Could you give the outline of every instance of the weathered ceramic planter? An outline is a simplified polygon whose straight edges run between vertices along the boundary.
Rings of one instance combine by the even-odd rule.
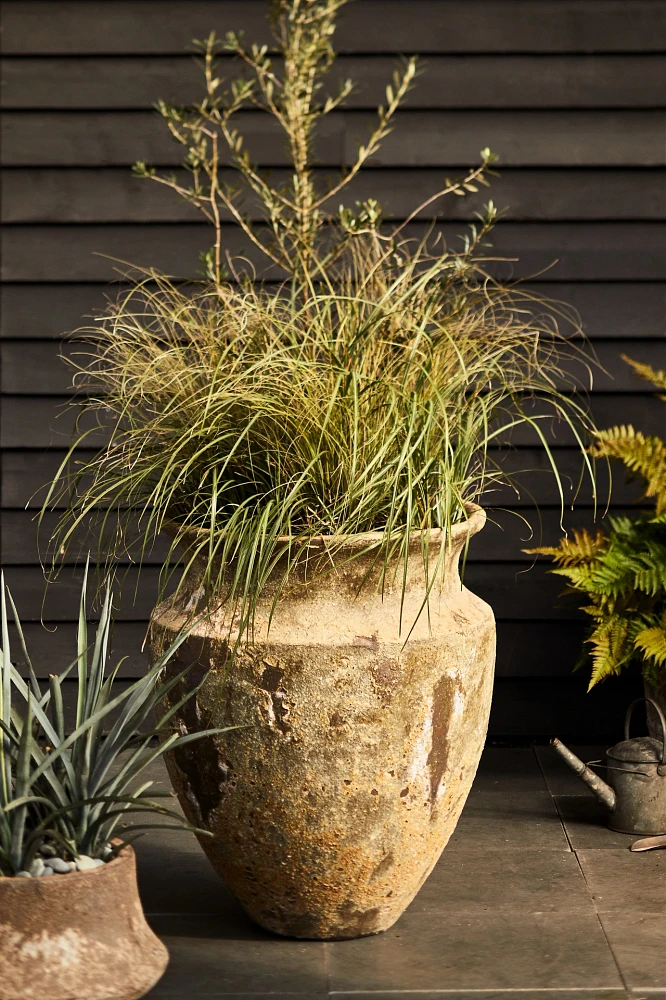
[[[146,922],[138,895],[134,851],[128,846],[113,860],[100,868],[45,878],[0,878],[0,1000],[134,1000],[145,995],[161,977],[168,963],[168,953]]]
[[[446,571],[430,595],[430,612],[421,614],[410,636],[400,632],[401,580],[380,594],[372,558],[366,555],[340,566],[340,561],[359,549],[359,538],[350,536],[329,573],[313,580],[306,564],[297,567],[266,631],[272,596],[270,583],[258,606],[254,644],[243,646],[228,670],[224,609],[191,633],[169,669],[177,670],[194,660],[210,672],[198,694],[180,712],[180,723],[190,731],[210,726],[241,725],[248,727],[192,743],[168,756],[171,779],[189,820],[214,834],[200,841],[211,862],[254,920],[271,931],[301,938],[348,938],[384,931],[396,921],[433,868],[456,825],[474,777],[485,738],[491,698],[496,632],[491,609],[459,583],[458,560],[467,537],[482,528],[486,514],[474,507],[467,522],[455,526],[448,547]],[[402,614],[404,624],[414,622],[425,598],[419,535],[414,536]],[[185,624],[188,593],[179,604],[167,601],[155,610],[151,638],[157,652]],[[440,538],[431,537],[433,558]],[[317,552],[326,552],[326,539],[322,539]],[[188,683],[202,679],[195,669]]]

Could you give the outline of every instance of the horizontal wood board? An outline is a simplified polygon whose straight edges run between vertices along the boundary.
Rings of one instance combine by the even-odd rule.
[[[492,179],[491,186],[465,198],[447,199],[420,212],[418,218],[429,221],[433,217],[472,221],[490,195],[509,221],[554,222],[579,221],[663,221],[666,217],[666,191],[663,168],[569,168],[561,169],[508,168]],[[0,177],[2,222],[16,224],[122,223],[129,219],[136,223],[171,223],[196,222],[200,218],[197,209],[160,185],[134,176],[125,167],[87,168],[5,168]],[[441,189],[443,177],[460,175],[457,167],[444,165],[439,168],[377,168],[357,175],[340,201],[353,208],[355,201],[375,197],[394,220],[404,220],[415,208],[415,195],[424,201]],[[248,198],[243,208],[256,221],[262,218],[255,200]],[[317,170],[322,186],[336,177],[334,171]],[[275,170],[271,177],[279,184],[288,177],[285,170]],[[227,183],[235,179],[232,171],[223,171],[220,178]],[[187,180],[186,171],[174,172],[180,184]],[[232,216],[225,209],[222,221],[229,222]]]
[[[466,167],[478,161],[479,150],[487,145],[498,155],[504,167],[659,167],[665,165],[666,112],[662,109],[489,110],[448,110],[442,95],[442,110],[403,110],[398,125],[371,160],[374,167]],[[138,160],[161,166],[176,167],[182,162],[181,148],[172,141],[159,115],[149,111],[4,111],[2,126],[3,161],[6,166],[76,167],[127,166]],[[353,162],[358,142],[366,139],[376,120],[368,111],[333,111],[318,129],[317,155],[321,165],[335,167]],[[282,135],[273,122],[260,113],[239,113],[236,125],[246,138],[246,147],[265,167],[282,167],[286,161]]]
[[[600,426],[629,421],[649,432],[666,434],[666,409],[620,360],[621,353],[666,368],[666,86],[666,3],[655,0],[388,0],[355,0],[335,36],[342,55],[336,72],[360,78],[347,109],[328,118],[318,148],[322,181],[346,164],[368,128],[397,54],[423,52],[425,69],[390,137],[345,202],[376,196],[393,219],[401,220],[443,181],[474,163],[485,144],[499,153],[501,174],[488,193],[505,212],[495,235],[493,253],[515,259],[501,273],[528,277],[531,290],[574,304],[603,369],[597,372],[589,402]],[[264,0],[3,0],[0,9],[3,24],[1,217],[3,221],[0,302],[0,554],[46,677],[54,663],[64,665],[72,644],[80,570],[69,564],[45,595],[33,517],[70,440],[75,413],[67,406],[70,372],[59,356],[75,350],[65,335],[101,309],[118,275],[108,257],[161,267],[184,279],[197,275],[197,253],[210,243],[210,233],[170,193],[130,175],[130,163],[140,159],[177,170],[180,157],[151,106],[158,97],[184,102],[197,97],[197,74],[188,54],[191,38],[243,27],[251,40],[265,38]],[[623,681],[588,699],[582,675],[569,676],[585,629],[579,612],[559,596],[561,584],[523,553],[530,532],[514,513],[499,511],[471,548],[465,582],[494,607],[498,620],[498,677],[490,734],[519,738],[551,732],[582,736],[588,705],[596,733],[603,732],[632,685]],[[535,503],[542,505],[543,540],[554,541],[560,530],[557,492],[544,455],[527,436],[518,436],[501,460],[520,473],[520,495],[505,489],[487,503],[520,512],[538,533]],[[123,677],[139,676],[147,661],[139,649],[155,594],[161,544],[147,559],[143,574],[127,565],[115,642],[117,655],[128,655]],[[285,163],[281,138],[259,114],[248,114],[240,121],[250,148],[278,179]],[[484,198],[475,196],[443,204],[436,220],[448,240],[455,241]],[[565,435],[554,433],[569,505],[581,462]],[[586,483],[565,522],[568,528],[594,524],[594,499]],[[640,500],[640,491],[616,470],[610,511],[621,512]],[[232,254],[247,249],[230,226],[224,236]],[[609,482],[602,472],[597,493],[605,501]],[[84,532],[75,543],[81,553],[91,545]],[[43,525],[47,537],[58,515],[52,514]],[[89,439],[94,448],[105,440],[100,431]]]
[[[0,275],[7,282],[110,281],[128,269],[130,262],[140,267],[152,266],[175,276],[195,278],[200,274],[199,254],[209,248],[213,238],[207,224],[182,223],[172,229],[152,224],[142,224],[59,226],[4,226]],[[666,248],[664,224],[647,222],[550,223],[552,224],[499,222],[488,243],[489,269],[506,279],[536,277],[549,281],[666,280]],[[238,228],[230,224],[223,227],[223,245],[240,271],[252,267],[264,278],[280,279],[283,275]],[[451,249],[461,249],[465,228],[458,223],[444,222],[433,227],[433,240],[440,236]],[[416,237],[421,228],[415,222],[404,229],[405,237]]]
[[[534,295],[549,297],[573,306],[578,312],[586,336],[591,339],[663,339],[666,322],[666,282],[631,281],[559,282],[554,286],[552,282],[538,280],[527,283]],[[123,291],[122,283],[111,284],[87,282],[34,283],[36,282],[7,282],[0,286],[0,339],[25,340],[62,339],[70,332],[89,323],[102,313],[107,303]]]
[[[659,90],[666,75],[666,57],[663,53],[600,55],[517,55],[429,56],[408,100],[410,108],[589,108],[614,107],[648,108],[661,106]],[[157,93],[165,100],[184,105],[201,99],[203,74],[191,57],[144,57],[6,58],[0,61],[0,75],[3,85],[3,106],[8,109],[152,109]],[[337,60],[328,92],[334,94],[341,79],[351,78],[359,81],[345,106],[352,108],[374,108],[385,100],[385,88],[396,63],[391,56],[342,56]],[[220,61],[220,71],[225,77],[234,71],[234,59],[228,56]]]
[[[660,0],[538,0],[411,0],[407,6],[403,0],[359,0],[347,10],[334,39],[339,51],[348,52],[499,53],[540,53],[641,52],[664,51],[666,10]],[[26,0],[3,0],[1,7],[4,24],[4,50],[6,54],[39,55],[183,54],[193,39],[206,37],[210,31],[244,30],[251,40],[270,42],[263,0]]]

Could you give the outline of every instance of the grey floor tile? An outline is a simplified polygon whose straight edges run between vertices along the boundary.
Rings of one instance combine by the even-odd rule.
[[[540,765],[533,748],[486,748],[482,754],[475,781],[475,787],[500,789],[509,786],[513,790],[528,791],[547,791],[548,788]]]
[[[213,869],[194,835],[186,832],[165,830],[151,832],[145,837],[136,842],[138,883],[144,910],[149,914],[213,914],[231,911],[240,912],[240,908],[222,880]]]
[[[496,850],[474,847],[453,852],[444,851],[443,855],[411,906],[411,910],[435,913],[484,912],[526,913],[538,911],[594,912],[594,907],[575,855],[571,852],[548,849],[529,849],[517,851]]]
[[[517,849],[524,848],[548,848],[558,850],[567,850],[569,845],[554,802],[549,792],[539,790],[515,788],[508,784],[498,788],[490,788],[474,785],[447,849],[450,852],[459,848],[478,847]]]
[[[626,983],[634,991],[637,1000],[644,988],[655,990],[666,990],[666,908],[662,908],[656,913],[600,913],[600,918],[616,959]],[[653,992],[649,1000],[655,1000]]]
[[[608,827],[608,811],[593,795],[584,794],[573,796],[555,795],[555,802],[573,849],[628,849],[637,836],[618,833]]]
[[[224,998],[224,1000],[329,1000],[329,994],[309,992],[303,993],[284,993],[280,992],[262,993],[197,993],[195,984],[193,988],[177,993],[163,993],[159,991],[159,985],[146,996],[145,1000],[193,1000],[200,997],[205,997],[209,1000],[216,998]],[[555,1000],[561,1000],[556,995]],[[612,996],[609,1000],[616,1000]],[[563,1000],[569,1000],[568,996]]]
[[[233,913],[222,917],[188,916],[176,917],[150,917],[150,924],[166,945],[170,954],[170,963],[164,976],[154,991],[154,996],[173,998],[186,993],[188,997],[212,995],[274,993],[322,994],[327,993],[325,945],[320,942],[304,942],[280,938],[263,931],[242,914]]]
[[[331,1000],[632,1000],[624,989],[599,990],[595,988],[579,990],[503,990],[449,990],[430,992],[369,992],[330,993]]]
[[[328,944],[330,990],[336,991],[392,991],[560,989],[587,987],[599,991],[623,987],[615,963],[597,918],[593,915],[572,913],[562,914],[542,913],[514,915],[510,920],[506,914],[438,914],[409,912],[388,932],[373,938]]]
[[[155,783],[154,787],[167,790],[171,788],[170,781],[163,756],[159,756],[146,767],[142,773],[142,778],[153,781]]]
[[[549,789],[553,795],[580,795],[586,792],[586,787],[555,751],[549,746],[535,747],[535,753],[543,771]],[[607,747],[595,745],[572,745],[568,748],[586,763],[604,759]],[[605,777],[604,769],[599,769],[597,773]],[[618,732],[618,740],[622,736]]]
[[[598,910],[616,910],[625,912],[630,911],[638,914],[660,912],[664,915],[664,949],[666,953],[666,852],[661,850],[639,853],[632,853],[625,849],[607,850],[581,850],[577,852],[586,881]]]

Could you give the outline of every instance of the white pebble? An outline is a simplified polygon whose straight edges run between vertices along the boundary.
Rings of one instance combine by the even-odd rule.
[[[41,873],[41,877],[54,875],[55,873],[51,867],[45,866],[42,871]]]
[[[31,863],[29,867],[29,872],[32,877],[40,877],[45,867],[43,859],[39,857],[35,857]]]
[[[97,867],[94,860],[90,857],[86,855],[79,855],[75,863],[76,870],[81,871],[91,870],[92,868]]]
[[[93,862],[93,866],[91,866],[95,868],[99,867],[104,866],[105,862],[101,859],[94,859]]]
[[[69,873],[71,871],[69,863],[58,857],[48,859],[45,860],[45,865],[51,868],[55,872],[59,874]]]
[[[43,844],[38,852],[45,858],[50,858],[55,857],[57,852],[53,846],[49,844]]]
[[[32,877],[29,871],[23,870],[18,872],[17,872],[15,877],[30,878]]]

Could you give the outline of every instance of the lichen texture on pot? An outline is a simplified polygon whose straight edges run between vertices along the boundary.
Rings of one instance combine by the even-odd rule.
[[[227,606],[191,632],[171,667],[195,658],[209,674],[205,685],[178,715],[183,730],[243,721],[248,727],[167,755],[168,769],[190,822],[214,834],[201,843],[214,866],[256,921],[273,932],[305,938],[343,938],[375,933],[391,926],[421,887],[454,829],[474,777],[485,736],[492,690],[495,647],[494,619],[490,607],[461,586],[456,564],[468,536],[482,528],[486,515],[476,508],[465,523],[453,528],[442,573],[433,588],[428,616],[420,616],[407,641],[399,634],[400,608],[411,621],[425,598],[418,557],[403,582],[380,590],[378,571],[359,538],[348,539],[328,573],[310,579],[305,561],[293,569],[282,598],[271,613],[271,580],[256,607],[254,643],[242,645],[228,671]],[[187,621],[186,597],[159,606],[152,621],[153,644],[159,649],[177,635]],[[419,557],[421,539],[412,540],[413,556]],[[321,557],[324,541],[307,561]],[[433,559],[441,540],[431,539]],[[178,687],[168,697],[178,699]]]

